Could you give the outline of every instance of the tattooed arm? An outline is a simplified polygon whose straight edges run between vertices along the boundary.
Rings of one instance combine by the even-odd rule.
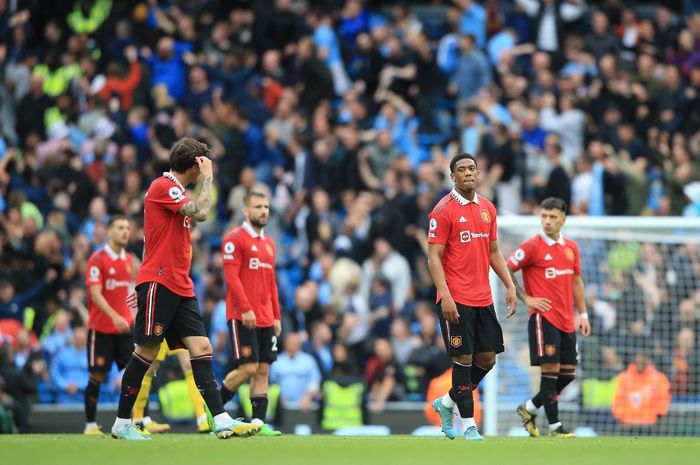
[[[191,200],[181,207],[179,212],[198,222],[205,221],[209,214],[211,206],[212,188],[213,179],[212,164],[211,160],[205,157],[197,157],[197,162],[199,166],[202,177],[202,186],[199,194],[196,200]]]
[[[515,273],[508,266],[508,270],[512,278],[514,284],[516,288],[516,294],[517,298],[523,302],[527,307],[532,308],[538,311],[543,312],[548,312],[551,308],[551,300],[547,298],[543,297],[536,297],[528,296],[518,281],[515,277]]]
[[[511,276],[516,289],[516,297],[521,301],[524,303],[527,296],[524,290],[518,281],[515,276],[515,273],[509,267],[508,270]]]

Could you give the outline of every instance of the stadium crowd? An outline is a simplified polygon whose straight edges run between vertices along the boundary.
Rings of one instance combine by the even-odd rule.
[[[188,135],[208,143],[214,160],[216,211],[193,231],[193,276],[215,349],[219,376],[224,372],[228,359],[220,236],[242,220],[241,203],[246,191],[268,192],[272,212],[267,232],[278,244],[278,279],[284,318],[286,360],[273,366],[272,379],[285,381],[285,371],[305,367],[306,382],[282,387],[281,397],[290,405],[306,408],[318,397],[318,382],[335,372],[365,379],[371,409],[381,411],[388,400],[423,400],[429,381],[450,367],[437,326],[434,290],[425,259],[427,212],[450,187],[448,159],[460,150],[477,154],[482,175],[480,193],[494,200],[501,214],[529,214],[543,197],[563,197],[576,215],[700,215],[700,5],[691,0],[675,13],[663,5],[634,9],[620,1],[542,0],[432,1],[429,6],[402,2],[255,0],[143,1],[81,0],[74,2],[0,1],[0,400],[26,429],[30,402],[80,402],[87,379],[85,271],[89,254],[104,243],[108,216],[120,212],[134,219],[129,251],[141,257],[143,195],[150,181],[168,169],[169,146]],[[633,251],[639,259],[613,276],[598,271],[611,252],[603,247],[596,263],[583,264],[587,282],[598,284],[593,319],[621,301],[632,305],[597,323],[603,346],[600,378],[619,373],[631,359],[617,350],[620,338],[642,338],[653,333],[674,358],[656,362],[673,379],[680,365],[697,370],[700,295],[694,287],[700,277],[697,245],[669,251],[677,264],[669,268],[652,244]],[[698,395],[697,372],[676,382],[674,394]],[[119,373],[114,372],[101,399],[118,396]],[[688,290],[680,300],[669,299],[668,286],[681,286]],[[653,322],[673,319],[660,334]],[[309,353],[314,365],[295,355]]]

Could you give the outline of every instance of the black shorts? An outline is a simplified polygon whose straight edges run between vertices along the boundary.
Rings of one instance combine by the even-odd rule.
[[[137,344],[159,345],[165,338],[171,350],[185,347],[181,341],[186,337],[207,335],[204,323],[199,311],[199,307],[196,297],[185,297],[175,294],[163,285],[155,282],[141,283],[136,288],[138,299],[138,310],[134,323],[134,339]]]
[[[277,359],[278,345],[278,341],[274,331],[274,327],[259,327],[252,330],[248,329],[238,320],[232,319],[227,322],[229,330],[230,339],[232,346],[232,353],[233,365],[236,366],[247,363],[272,363]]]
[[[87,353],[88,359],[88,368],[90,372],[107,373],[111,368],[112,363],[116,362],[118,369],[123,370],[130,360],[134,347],[133,337],[131,333],[121,334],[112,334],[100,332],[92,329],[88,333]]]
[[[493,305],[485,307],[471,307],[456,303],[459,316],[459,324],[448,324],[440,310],[438,311],[441,330],[447,351],[450,356],[490,352],[500,353],[504,351],[503,335],[501,327],[497,319]]]
[[[543,363],[559,363],[569,365],[577,365],[577,350],[576,335],[575,331],[569,333],[559,330],[540,314],[536,313],[530,317],[528,326],[531,366],[537,366]]]

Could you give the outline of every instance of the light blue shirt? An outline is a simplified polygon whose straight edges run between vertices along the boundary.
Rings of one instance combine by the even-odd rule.
[[[325,65],[330,66],[342,61],[340,47],[334,31],[329,26],[321,25],[313,32],[313,41],[317,49],[324,47],[328,49],[328,53]]]
[[[515,41],[512,35],[508,32],[502,31],[493,36],[488,42],[487,46],[487,50],[490,60],[493,65],[497,65],[501,59],[501,53],[514,47],[515,45]]]
[[[314,358],[310,355],[300,351],[293,358],[284,352],[280,354],[276,362],[271,365],[270,372],[270,382],[280,385],[281,396],[287,404],[293,407],[300,401],[309,390],[316,389],[320,386],[321,378],[321,374]]]
[[[469,34],[474,36],[477,48],[483,48],[486,41],[486,13],[483,7],[473,2],[467,10],[463,11],[460,20],[460,32],[463,34]]]

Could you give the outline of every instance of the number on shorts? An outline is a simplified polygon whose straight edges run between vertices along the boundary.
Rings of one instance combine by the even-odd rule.
[[[272,345],[271,350],[275,352],[279,351],[278,350],[277,345],[277,338],[276,336],[272,336],[271,339]]]

